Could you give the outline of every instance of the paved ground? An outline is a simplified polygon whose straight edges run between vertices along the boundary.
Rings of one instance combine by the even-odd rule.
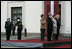
[[[27,35],[27,36],[26,38],[23,34],[22,36],[22,40],[25,39],[40,39],[40,34],[36,33],[31,34],[33,33],[31,33]],[[17,40],[17,35],[13,36],[14,35],[11,35],[10,40]],[[1,44],[1,48],[21,48],[19,47],[14,47],[2,46]],[[1,40],[6,40],[6,36],[4,34],[2,35],[1,36]],[[70,37],[60,37],[58,38],[65,39],[70,39]],[[45,38],[46,38],[46,37],[45,36]]]
[[[28,39],[40,39],[40,34],[28,34],[26,38],[23,34],[22,36],[22,40],[25,39],[23,40]],[[10,40],[17,40],[17,35],[13,36],[14,35],[11,35]],[[18,48],[20,47],[15,47],[3,46],[1,44],[1,48]],[[1,40],[6,40],[6,35],[2,34],[4,35],[1,35]]]
[[[26,38],[23,34],[22,36],[22,40],[25,39],[33,39],[38,38],[36,39],[40,38],[40,34],[28,34]],[[13,36],[12,34],[10,37],[10,40],[17,40],[17,35]],[[1,40],[6,40],[6,35],[1,35]]]

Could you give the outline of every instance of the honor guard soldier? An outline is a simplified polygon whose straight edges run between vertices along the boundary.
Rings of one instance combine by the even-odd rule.
[[[15,31],[16,25],[15,21],[13,21],[13,26],[12,31],[12,35],[15,35]]]
[[[21,21],[19,17],[18,19],[17,22],[16,26],[17,24],[17,30],[18,36],[18,40],[21,40],[22,30],[23,26]]]
[[[6,40],[10,40],[11,31],[12,27],[12,25],[10,21],[10,19],[9,17],[5,23],[6,35]]]

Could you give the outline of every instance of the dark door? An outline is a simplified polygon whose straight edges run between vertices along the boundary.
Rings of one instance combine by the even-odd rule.
[[[48,12],[50,12],[51,6],[51,1],[44,1],[44,11],[45,19],[47,20]],[[60,14],[59,8],[60,4],[59,6],[59,1],[54,1],[54,15],[59,14]],[[47,35],[47,21],[46,22],[46,28],[45,35]]]
[[[22,20],[22,7],[11,7],[11,20],[13,24],[13,21],[17,22],[17,18],[21,18],[21,22]]]

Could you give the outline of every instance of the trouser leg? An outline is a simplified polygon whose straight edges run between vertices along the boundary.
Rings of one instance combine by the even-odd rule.
[[[59,36],[59,30],[57,30],[56,40],[58,40]]]
[[[11,31],[6,31],[6,40],[10,40]]]
[[[50,41],[51,41],[51,39],[52,31],[50,31],[52,30],[48,31],[47,40]]]
[[[15,30],[13,30],[13,35],[15,35]]]
[[[8,40],[8,31],[6,29],[6,40]]]
[[[15,28],[13,28],[13,35],[15,35]]]
[[[18,40],[21,40],[21,30],[18,30]]]
[[[56,35],[58,34],[53,34],[53,40],[56,41]]]
[[[11,31],[9,31],[9,35],[8,39],[10,40]]]
[[[45,29],[41,29],[41,41],[44,41],[44,37]]]

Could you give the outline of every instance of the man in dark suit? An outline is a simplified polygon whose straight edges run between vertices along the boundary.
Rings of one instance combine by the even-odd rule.
[[[56,39],[57,41],[59,36],[60,24],[61,26],[59,15],[56,15],[57,27],[57,32]]]
[[[52,15],[50,11],[48,14],[47,23],[47,41],[51,41],[51,38],[53,27]]]
[[[6,35],[6,40],[10,40],[11,31],[12,27],[12,22],[11,24],[10,19],[9,17],[5,23]]]

